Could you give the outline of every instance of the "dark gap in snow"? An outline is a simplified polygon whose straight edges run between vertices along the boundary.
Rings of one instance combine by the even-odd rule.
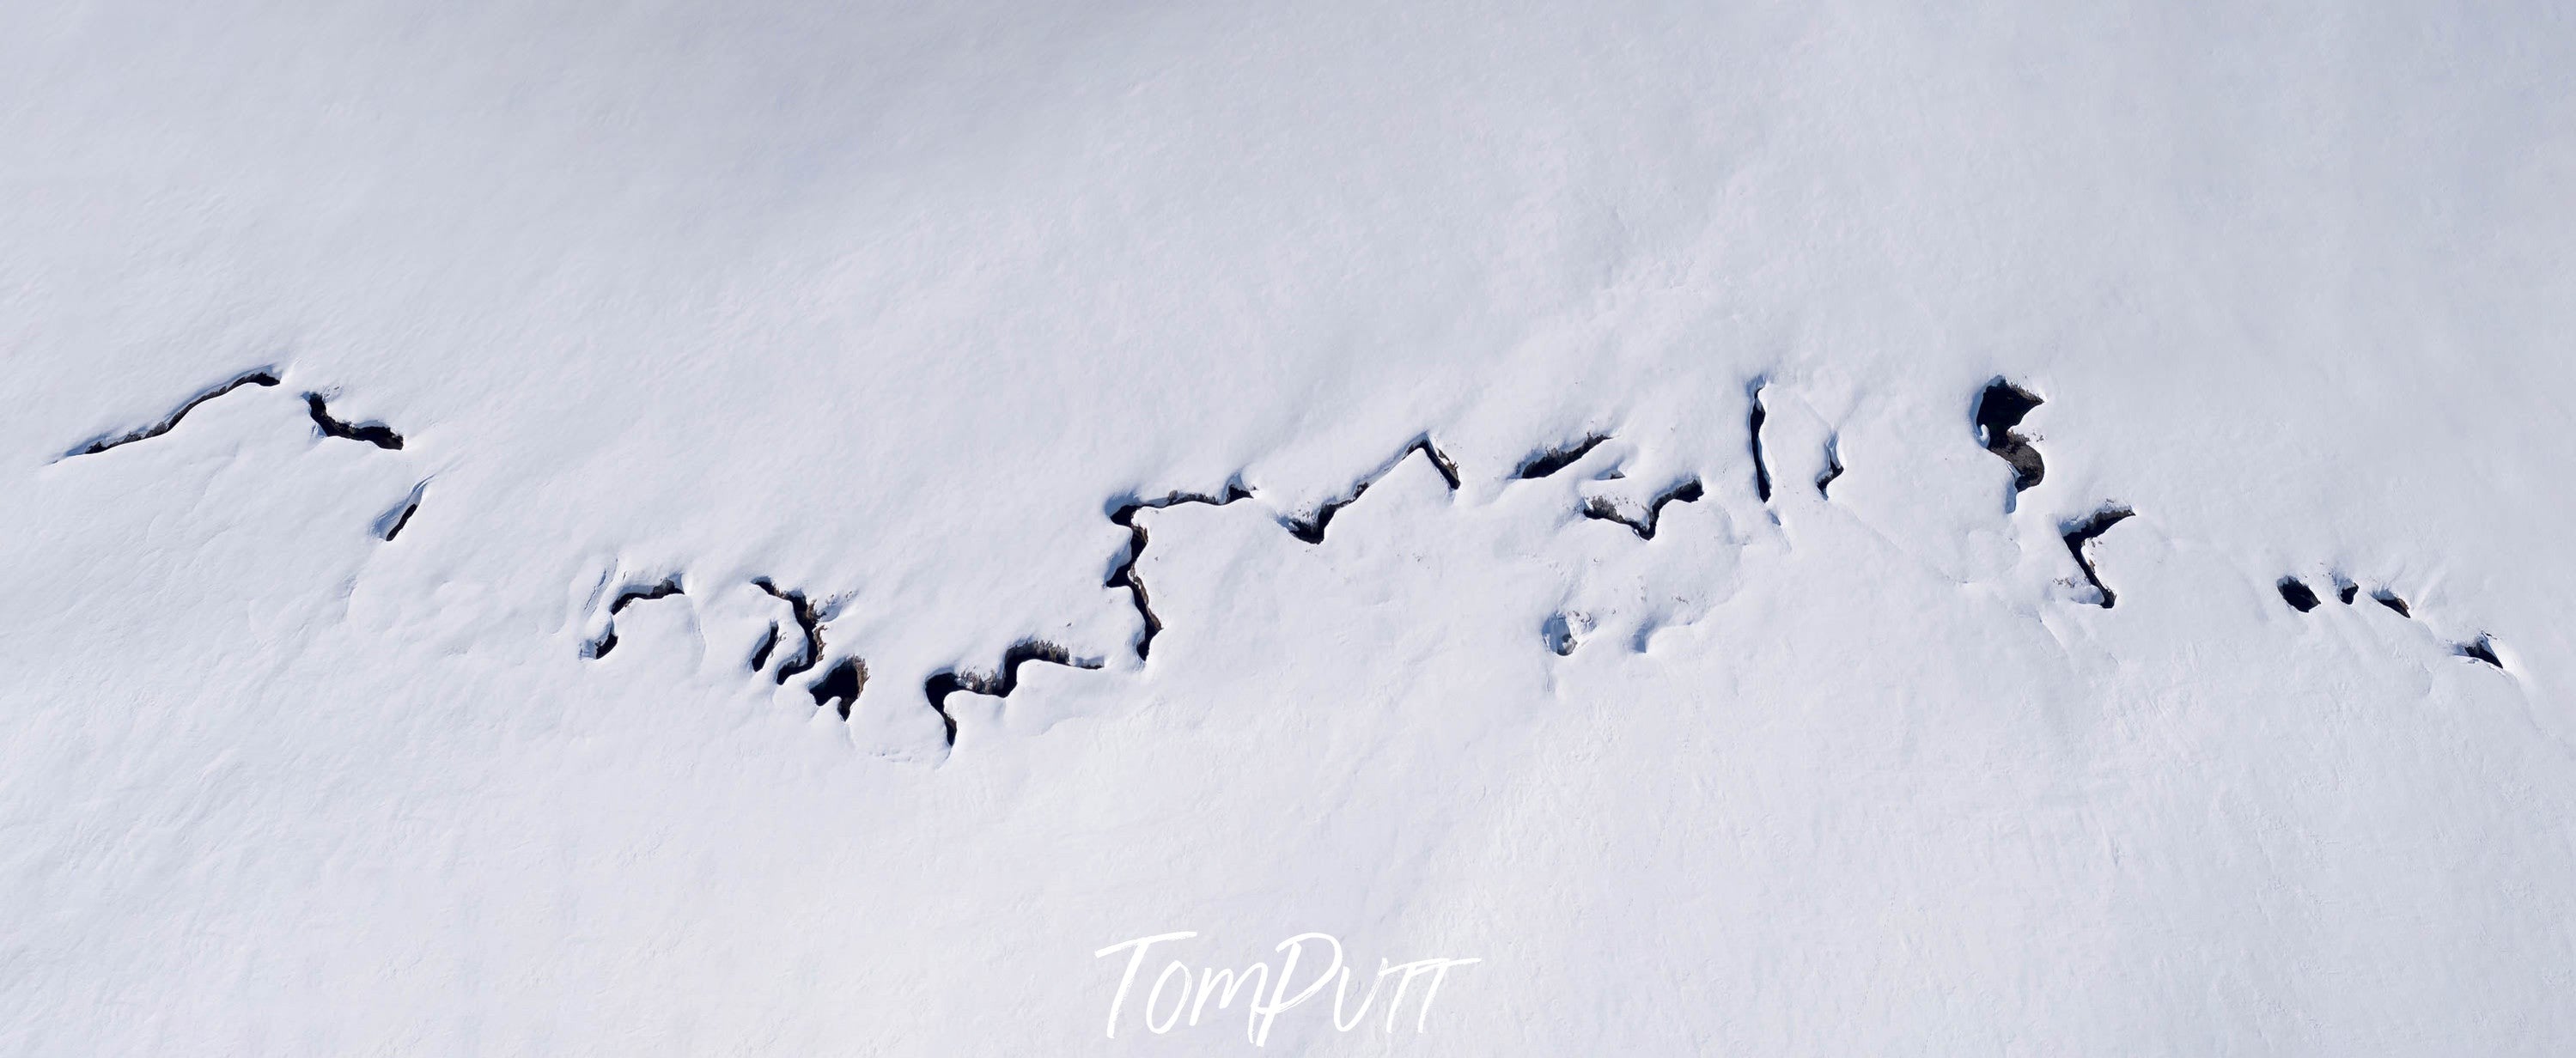
[[[414,499],[409,501],[395,513],[390,525],[386,526],[380,534],[380,539],[389,543],[395,538],[418,508],[418,500]]]
[[[2087,580],[2101,594],[2100,606],[2105,609],[2113,608],[2116,600],[2114,592],[2103,583],[2085,551],[2085,546],[2115,525],[2133,515],[2133,511],[2125,507],[2114,505],[2104,507],[2082,522],[2065,527],[2063,539]]]
[[[1329,522],[1339,510],[1358,500],[1370,486],[1390,472],[1406,458],[1418,451],[1427,457],[1452,492],[1460,488],[1461,480],[1454,463],[1441,453],[1426,433],[1419,436],[1385,464],[1355,484],[1345,497],[1324,503],[1309,517],[1283,519],[1282,523],[1296,539],[1309,544],[1321,544]]]
[[[2044,475],[2044,465],[2039,453],[2026,438],[2014,431],[2030,411],[2043,403],[2043,399],[1998,377],[1988,385],[1979,399],[1974,415],[1985,447],[2008,462],[2016,471],[2015,491],[2024,491],[2040,483]]]
[[[1844,472],[1844,468],[1839,459],[1838,448],[1838,434],[1829,435],[1825,443],[1826,468],[1815,480],[1815,485],[1820,497],[1829,498],[1828,486]]]
[[[863,662],[854,657],[845,657],[834,664],[810,690],[817,709],[836,701],[838,716],[845,721],[849,719],[855,702],[863,690],[868,673]],[[949,739],[953,745],[953,731]]]
[[[61,458],[95,454],[123,445],[159,436],[170,431],[191,411],[203,403],[247,385],[274,387],[281,382],[273,367],[265,367],[242,373],[214,387],[201,391],[184,402],[164,418],[152,424],[118,435],[95,438],[66,452]]]
[[[1533,454],[1524,460],[1514,472],[1515,480],[1530,480],[1548,477],[1577,462],[1601,444],[1610,439],[1609,435],[1595,433],[1572,445],[1560,446]]]
[[[1758,379],[1753,385],[1750,396],[1751,402],[1748,427],[1750,449],[1754,466],[1757,497],[1761,502],[1768,503],[1771,498],[1771,482],[1764,456],[1761,432],[1768,413],[1761,400],[1763,385]]]
[[[635,602],[655,600],[684,593],[678,576],[674,575],[665,578],[651,585],[624,587],[615,595],[609,608],[609,613],[613,616]]]
[[[2459,655],[2480,661],[2502,670],[2504,666],[2499,656],[2493,651],[2490,637],[2482,633],[2477,639],[2469,643],[2459,645],[2456,649]]]
[[[2384,606],[2404,617],[2411,617],[2411,611],[2407,603],[2388,589],[2383,588],[2373,592],[2373,598]]]
[[[585,644],[582,656],[593,659],[603,657],[617,646],[618,638],[614,629],[613,617],[635,602],[655,600],[684,593],[678,575],[671,575],[651,585],[631,585],[621,588],[613,598],[608,610],[612,619],[597,639]]]
[[[427,481],[423,481],[415,486],[400,505],[379,516],[375,524],[376,534],[381,541],[391,542],[406,526],[421,504]]]
[[[1130,539],[1124,555],[1103,586],[1128,588],[1145,629],[1135,645],[1139,662],[1146,660],[1152,641],[1165,626],[1151,606],[1150,597],[1136,569],[1149,539],[1147,529],[1134,521],[1138,512],[1147,509],[1161,509],[1184,503],[1224,506],[1251,497],[1252,493],[1237,480],[1229,481],[1221,497],[1175,491],[1157,500],[1132,500],[1114,507],[1110,515],[1111,522],[1129,530]]]
[[[1596,496],[1583,510],[1584,517],[1617,522],[1628,527],[1642,539],[1653,540],[1659,522],[1661,509],[1671,502],[1696,502],[1703,498],[1704,490],[1700,480],[1695,477],[1684,481],[1654,498],[1650,503],[1642,521],[1632,520],[1624,515],[1614,501]]]
[[[380,422],[352,423],[335,418],[328,413],[325,400],[319,393],[307,392],[304,396],[310,416],[325,436],[361,441],[388,450],[401,450],[405,442],[401,436]]]
[[[748,662],[748,671],[755,673],[765,671],[770,657],[778,643],[781,631],[777,622],[773,621],[768,624],[767,631],[757,645]]]
[[[943,720],[949,745],[954,746],[956,725],[945,704],[951,694],[963,691],[1006,698],[1017,689],[1021,665],[1034,661],[1087,670],[1100,669],[1101,663],[1075,660],[1062,646],[1042,640],[1025,640],[1007,649],[997,671],[984,673],[950,670],[933,674],[924,683],[924,697]]]
[[[1365,488],[1363,483],[1349,498],[1324,504],[1314,514],[1302,519],[1296,517],[1282,521],[1293,537],[1308,544],[1319,545],[1323,542],[1325,529],[1333,516],[1343,507],[1354,501]]]
[[[2340,602],[2347,605],[2355,603],[2359,589],[2357,584],[2346,582],[2339,582],[2338,597]]]
[[[795,590],[780,590],[769,577],[754,578],[752,583],[766,593],[789,604],[793,618],[803,634],[803,640],[796,653],[783,660],[775,676],[775,682],[782,686],[792,677],[813,667],[820,659],[822,648],[819,619],[814,608],[803,592]]]
[[[1399,454],[1398,461],[1411,452],[1418,451],[1428,458],[1439,473],[1450,491],[1455,492],[1463,483],[1456,465],[1433,445],[1429,433],[1424,433],[1405,452]]]
[[[2301,581],[2293,577],[2284,577],[2278,583],[2278,589],[2285,602],[2298,612],[2306,613],[2320,605],[2320,600],[2312,590]]]
[[[1551,652],[1558,656],[1569,656],[1580,643],[1583,636],[1591,630],[1591,620],[1583,615],[1560,612],[1551,615],[1542,627],[1543,640]]]

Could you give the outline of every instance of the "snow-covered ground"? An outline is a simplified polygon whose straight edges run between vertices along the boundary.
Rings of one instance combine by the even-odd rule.
[[[2576,571],[2561,543],[2576,508],[2576,22],[2561,5],[2121,4],[200,4],[21,0],[0,10],[0,1050],[14,1054],[2568,1054],[2576,1039]]]

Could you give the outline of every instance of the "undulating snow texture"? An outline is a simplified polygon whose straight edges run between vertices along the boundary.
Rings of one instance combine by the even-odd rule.
[[[0,1051],[16,1054],[2563,1054],[2576,1049],[2576,572],[2564,543],[2576,506],[2576,21],[2551,4],[742,3],[277,5],[19,0],[0,27]],[[1338,937],[1352,968],[1337,1029],[1330,988],[1269,1018],[1200,986],[1308,931]],[[1391,1005],[1380,965],[1465,958]],[[1123,941],[1188,931],[1148,952],[1122,1008]]]

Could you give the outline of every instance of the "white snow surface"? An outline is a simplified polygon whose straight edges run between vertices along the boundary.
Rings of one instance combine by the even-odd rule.
[[[2560,4],[767,3],[283,4],[22,0],[0,7],[0,1049],[10,1054],[2564,1054],[2576,1049],[2576,573],[2563,539],[2576,510],[2576,19]],[[1308,930],[1338,937],[1362,987],[1380,961],[1458,957],[1434,1004],[1337,1031],[1325,992],[1256,1034],[1241,1002],[1156,1034],[1144,992],[1166,962],[1242,969]],[[1971,417],[1996,378],[2045,398],[2024,422],[2046,476],[2022,493]],[[1010,695],[924,696],[933,675],[984,673],[1029,641],[1096,669],[1030,662]],[[820,608],[823,663],[776,683],[796,624],[759,578]],[[1251,499],[1136,512],[1151,544],[1135,557],[1120,505],[1233,484]],[[401,434],[398,451],[320,432],[303,395]],[[2117,604],[2105,608],[2062,535],[2112,505],[2135,511],[2084,548]],[[867,671],[847,720],[807,689],[844,657]],[[1123,941],[1169,932],[1115,1021]],[[158,436],[78,455],[259,368]],[[1518,480],[1525,458],[1597,434],[1610,438],[1555,475]],[[1114,574],[1130,556],[1164,627],[1140,659],[1143,617]],[[1372,481],[1314,544],[1284,526]],[[1646,539],[1586,505],[1629,516],[1693,478]],[[1771,500],[1758,499],[1748,419],[1758,390]],[[2289,575],[2324,600],[2300,613],[2274,587]]]

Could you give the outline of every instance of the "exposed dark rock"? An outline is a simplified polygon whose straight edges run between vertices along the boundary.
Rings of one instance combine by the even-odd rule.
[[[1584,615],[1559,612],[1550,616],[1543,624],[1541,631],[1543,640],[1551,652],[1558,656],[1569,656],[1580,643],[1582,638],[1592,630],[1591,620]]]
[[[849,719],[854,704],[863,690],[867,677],[867,670],[863,662],[853,657],[845,657],[834,664],[809,690],[817,708],[836,703],[838,716],[845,721]],[[952,722],[950,742],[954,740]]]
[[[1353,486],[1349,493],[1340,499],[1326,502],[1310,515],[1283,519],[1282,523],[1296,539],[1311,544],[1322,544],[1326,528],[1335,514],[1357,500],[1373,484],[1415,452],[1419,452],[1429,459],[1452,493],[1460,487],[1461,481],[1454,463],[1438,450],[1427,433],[1418,437],[1385,464]]]
[[[2063,539],[2087,580],[2101,594],[2100,606],[2108,610],[2115,605],[2116,595],[2100,578],[2085,549],[2088,544],[2118,523],[2132,516],[2134,512],[2128,508],[2114,505],[2104,507],[2083,521],[2065,527]]]
[[[117,435],[95,438],[66,452],[62,458],[94,454],[127,444],[156,437],[169,432],[191,411],[200,405],[244,386],[275,387],[281,382],[274,368],[259,368],[239,374],[220,384],[195,394],[157,422]]]
[[[1767,414],[1761,399],[1763,385],[1759,380],[1753,385],[1750,396],[1751,404],[1748,424],[1749,446],[1754,466],[1757,497],[1761,502],[1768,503],[1771,498],[1771,483],[1763,451],[1762,430]]]
[[[317,393],[309,392],[304,394],[310,417],[325,436],[361,441],[388,450],[401,450],[404,445],[403,438],[380,422],[350,423],[333,417],[328,413],[324,397]]]
[[[1100,663],[1075,660],[1063,647],[1050,642],[1031,640],[1012,645],[1005,653],[997,671],[982,673],[950,670],[934,674],[924,682],[924,697],[943,720],[948,744],[954,746],[957,725],[947,709],[946,700],[952,693],[963,691],[1006,698],[1017,689],[1021,665],[1034,661],[1093,671],[1101,667]]]
[[[1839,459],[1838,448],[1838,434],[1827,437],[1824,452],[1826,459],[1826,469],[1816,478],[1814,483],[1820,497],[1828,497],[1828,486],[1843,473],[1845,468]]]
[[[2308,612],[2320,605],[2320,600],[2310,588],[2301,581],[2293,577],[2284,577],[2278,583],[2278,589],[2285,602],[2295,610],[2302,613]]]
[[[796,653],[783,659],[775,675],[775,682],[782,687],[792,677],[811,668],[819,661],[823,645],[820,630],[820,620],[814,607],[801,590],[782,590],[768,577],[754,578],[752,583],[764,592],[789,604],[792,616],[803,637]]]
[[[613,598],[608,609],[611,619],[599,637],[584,645],[583,656],[592,659],[602,658],[619,644],[614,627],[614,617],[632,604],[684,594],[679,577],[673,574],[651,585],[631,585],[620,589]]]
[[[2469,643],[2459,645],[2456,649],[2458,654],[2490,665],[2501,670],[2505,666],[2492,647],[2492,642],[2489,636],[2481,634],[2477,639]]]
[[[1699,479],[1695,477],[1681,482],[1651,500],[1642,520],[1631,519],[1622,512],[1616,503],[1606,498],[1596,497],[1582,510],[1585,517],[1616,522],[1628,527],[1642,539],[1651,540],[1656,533],[1662,509],[1671,502],[1696,502],[1703,498],[1704,490]]]
[[[1557,447],[1531,455],[1513,472],[1516,480],[1528,480],[1549,477],[1580,460],[1601,444],[1610,439],[1609,434],[1589,434],[1582,440],[1571,445]]]
[[[2041,397],[1999,378],[1989,384],[1980,396],[1974,415],[1984,446],[2010,464],[2016,472],[2015,491],[2025,491],[2040,483],[2044,476],[2044,464],[2038,452],[2027,439],[2014,430],[2032,410],[2044,402]]]
[[[426,480],[414,487],[402,503],[379,517],[375,524],[376,534],[380,540],[391,542],[406,526],[421,504],[426,485]]]
[[[655,600],[684,593],[678,575],[672,575],[650,585],[621,588],[612,601],[608,611],[612,616],[636,602]]]
[[[2373,592],[2373,598],[2382,605],[2402,616],[2411,617],[2411,610],[2406,601],[2396,595],[2390,589],[2383,588]]]
[[[1149,509],[1160,509],[1186,503],[1222,506],[1250,498],[1253,494],[1238,481],[1230,481],[1222,495],[1213,497],[1202,494],[1173,492],[1157,500],[1131,500],[1115,507],[1110,514],[1111,522],[1129,530],[1130,540],[1125,553],[1103,586],[1128,588],[1143,625],[1143,632],[1135,645],[1140,663],[1148,656],[1152,641],[1165,626],[1152,607],[1149,594],[1136,569],[1149,539],[1146,528],[1135,521],[1138,511]]]

